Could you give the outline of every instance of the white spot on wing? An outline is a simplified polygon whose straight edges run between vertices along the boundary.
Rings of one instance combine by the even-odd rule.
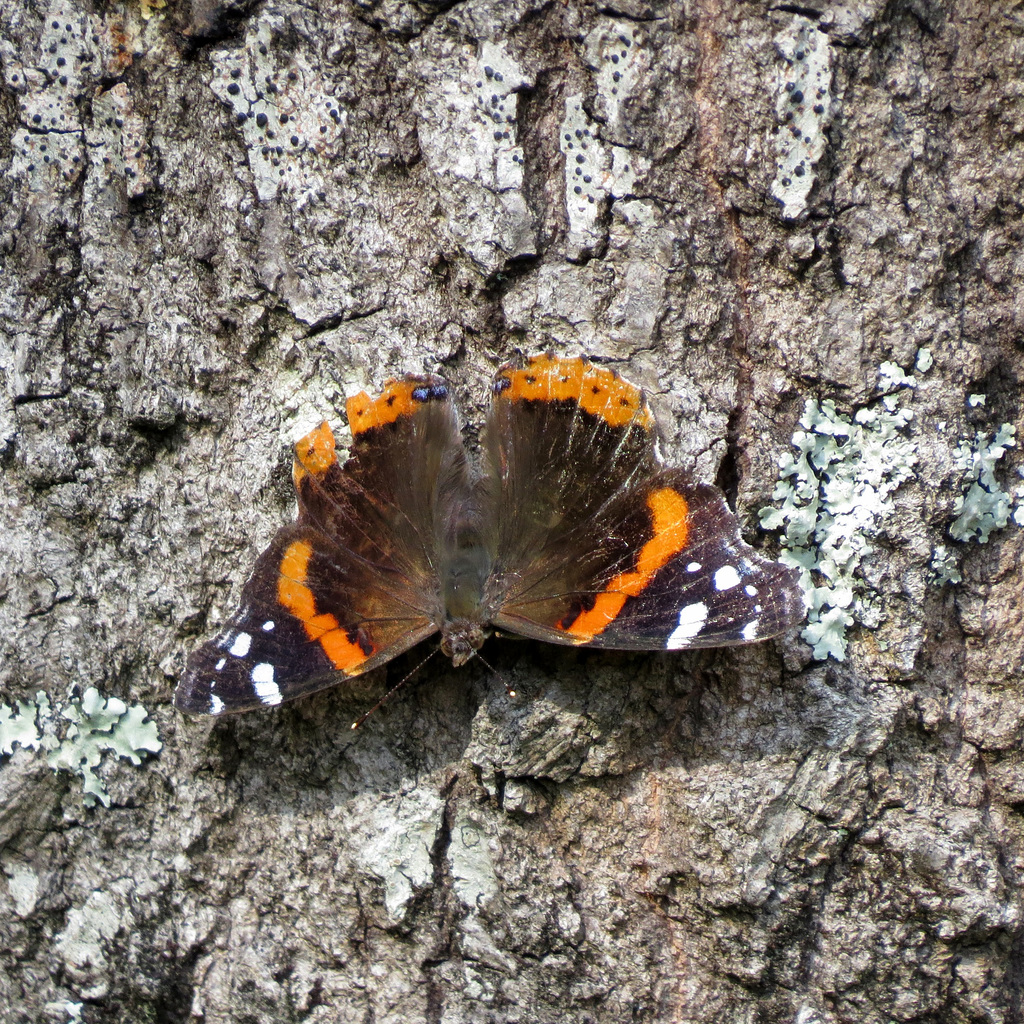
[[[225,704],[217,695],[211,695],[209,705],[209,714],[214,715],[218,715],[224,710]]]
[[[754,619],[745,625],[741,631],[741,635],[745,641],[752,641],[756,639],[758,635],[758,631],[759,619]]]
[[[274,667],[268,663],[259,663],[252,669],[251,676],[255,691],[263,703],[270,705],[275,705],[280,703],[282,699],[280,691],[274,679]]]
[[[751,585],[747,585],[744,589],[746,594],[751,597],[756,596],[758,592],[757,588]]]
[[[695,561],[691,561],[686,567],[686,571],[691,573],[699,571],[702,567],[701,564]]]
[[[215,666],[216,671],[221,671],[226,663],[226,659],[222,658],[218,660]]]
[[[245,632],[240,632],[236,637],[232,645],[229,649],[229,653],[234,656],[239,658],[244,657],[249,653],[252,638],[250,634]]]
[[[678,626],[668,638],[665,645],[667,650],[674,650],[687,646],[692,639],[701,631],[707,619],[708,613],[708,608],[706,604],[699,602],[684,607],[679,614]]]
[[[263,623],[262,628],[265,631],[272,631],[275,627],[275,623],[273,620],[269,620]]]
[[[730,565],[725,565],[716,571],[714,575],[714,584],[717,591],[724,591],[730,589],[736,586],[741,582],[740,577],[735,567]]]

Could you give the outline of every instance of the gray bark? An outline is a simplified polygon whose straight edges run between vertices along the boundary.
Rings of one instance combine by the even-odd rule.
[[[962,584],[936,585],[928,564],[954,513],[956,439],[1020,420],[1024,29],[1019,4],[932,0],[766,5],[687,0],[250,3],[88,6],[87,0],[0,0],[0,446],[5,584],[0,589],[0,701],[11,706],[45,690],[55,708],[89,687],[150,711],[164,746],[140,765],[107,755],[98,768],[111,804],[83,807],[81,780],[20,745],[0,766],[0,1021],[228,1022],[1021,1021],[1024,1017],[1021,530],[1010,527],[963,549]],[[936,360],[912,395],[918,461],[860,574],[881,610],[876,625],[853,628],[846,661],[815,661],[798,635],[748,648],[651,656],[582,652],[496,639],[483,651],[501,675],[435,658],[355,735],[348,724],[422,655],[291,706],[223,721],[185,720],[169,703],[186,655],[232,608],[253,559],[293,510],[290,443],[323,415],[339,428],[343,396],[407,371],[443,371],[471,424],[479,424],[492,371],[516,350],[599,354],[652,393],[669,460],[726,486],[752,541],[806,398],[831,398],[846,412],[874,406],[882,360],[910,369],[921,346]],[[786,122],[787,86],[823,89],[820,110]]]

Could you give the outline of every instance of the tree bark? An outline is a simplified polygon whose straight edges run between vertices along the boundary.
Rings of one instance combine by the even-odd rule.
[[[110,803],[84,807],[81,781],[23,742],[0,766],[0,1021],[406,1022],[1024,1021],[1023,532],[1011,523],[980,546],[948,537],[961,485],[957,444],[1021,419],[1024,126],[1021,7],[1006,0],[817,0],[774,6],[706,0],[493,0],[88,4],[87,0],[0,0],[0,332],[3,585],[0,589],[0,704],[50,700],[52,730],[87,687],[148,710],[164,745],[139,765],[106,753],[97,769]],[[443,372],[457,392],[473,440],[494,369],[516,350],[596,355],[648,389],[662,425],[666,458],[725,488],[754,544],[772,546],[757,524],[808,400],[833,400],[842,415],[879,409],[878,367],[888,360],[912,374],[922,347],[935,362],[904,394],[915,460],[856,575],[876,612],[851,626],[845,660],[816,660],[800,634],[750,647],[652,655],[587,652],[498,639],[459,671],[436,656],[355,734],[350,721],[423,658],[419,648],[369,676],[277,710],[221,720],[185,719],[169,703],[188,652],[230,612],[256,555],[292,513],[291,442],[324,417],[341,432],[343,397],[407,371]],[[943,542],[960,558],[962,583],[936,582],[932,553]],[[998,469],[1011,491],[1012,449]]]

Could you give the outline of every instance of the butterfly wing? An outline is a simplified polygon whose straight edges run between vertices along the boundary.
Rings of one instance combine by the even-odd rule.
[[[682,471],[664,469],[657,458],[653,419],[640,389],[586,360],[539,356],[522,368],[504,367],[496,379],[488,428],[494,491],[498,497],[495,569],[489,598],[496,627],[551,642],[621,649],[672,649],[749,643],[782,633],[803,617],[802,600],[794,571],[763,557],[742,541],[736,519],[715,487],[691,483]]]
[[[193,713],[221,714],[281,703],[370,670],[437,631],[442,617],[437,562],[444,515],[440,497],[467,485],[467,467],[454,407],[441,378],[411,376],[389,383],[377,399],[361,393],[347,403],[353,442],[344,467],[336,462],[334,437],[326,423],[297,444],[294,472],[299,511],[297,521],[281,530],[260,558],[242,592],[240,605],[218,635],[192,653],[174,698],[177,707]]]

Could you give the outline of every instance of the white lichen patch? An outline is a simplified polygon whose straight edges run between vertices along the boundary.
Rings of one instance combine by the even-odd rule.
[[[595,116],[601,121],[603,136],[608,143],[625,143],[628,130],[625,115],[625,103],[642,76],[649,68],[651,53],[641,28],[634,23],[601,19],[586,37],[585,46],[588,63],[593,71]]]
[[[7,173],[9,177],[25,179],[30,192],[45,192],[51,190],[58,180],[65,185],[71,185],[78,179],[83,166],[82,159],[84,152],[81,136],[73,133],[33,133],[19,128],[11,138],[13,155]]]
[[[606,240],[607,229],[603,222],[608,204],[629,195],[642,168],[637,163],[644,160],[634,151],[621,146],[606,145],[601,139],[599,126],[587,115],[582,95],[567,97],[564,118],[560,127],[559,144],[565,159],[565,201],[569,228],[566,241],[567,253],[570,259],[578,259],[601,248]]]
[[[25,127],[14,132],[11,138],[11,159],[6,173],[8,177],[25,181],[30,192],[60,191],[77,180],[84,167],[82,129],[78,101],[95,57],[87,16],[69,4],[55,3],[47,9],[41,24],[39,48],[33,59],[14,52],[2,52],[5,85],[18,97],[19,118]]]
[[[131,11],[117,10],[101,15],[87,15],[69,3],[51,3],[41,18],[39,52],[31,56],[5,49],[0,39],[0,57],[5,83],[18,98],[20,120],[24,127],[11,135],[12,154],[6,175],[22,182],[29,192],[61,192],[79,179],[88,160],[104,180],[116,172],[123,176],[129,195],[138,196],[152,182],[143,119],[133,111],[129,85],[119,82],[107,94],[98,86],[106,78],[119,77],[131,63],[144,24]]]
[[[468,913],[459,923],[462,950],[465,959],[511,975],[515,969],[515,962],[504,953],[491,933],[489,922],[501,919],[500,886],[495,870],[492,852],[496,844],[473,811],[461,806],[452,825],[448,857],[451,869],[453,889]]]
[[[127,194],[132,197],[140,197],[153,182],[148,142],[144,118],[136,111],[132,94],[125,83],[118,83],[110,89],[96,96],[93,105],[93,119],[101,135],[109,132],[109,144],[90,151],[91,161],[104,178],[114,174],[124,177]],[[94,134],[91,130],[89,136],[91,142]]]
[[[832,401],[808,400],[793,442],[799,454],[785,454],[780,460],[780,480],[772,496],[782,505],[760,510],[761,525],[767,529],[783,529],[781,561],[800,570],[809,620],[801,635],[813,648],[814,658],[844,660],[848,645],[846,631],[856,620],[873,627],[880,621],[881,611],[858,572],[865,557],[874,550],[872,539],[884,529],[894,510],[892,495],[901,484],[911,478],[918,458],[915,444],[904,435],[913,413],[899,405],[900,393],[887,393],[876,406],[859,410],[852,419],[840,412]],[[915,380],[902,374],[898,382],[891,363],[882,377],[883,389],[912,386]]]
[[[641,29],[629,23],[616,20],[602,20],[585,38],[586,57],[593,74],[592,118],[583,94],[566,97],[564,117],[560,126],[559,145],[565,161],[565,199],[568,228],[566,244],[568,258],[575,260],[600,251],[607,241],[607,210],[611,204],[632,194],[638,176],[646,171],[648,164],[635,148],[629,147],[627,105],[631,92],[649,67],[651,56]]]
[[[39,690],[34,703],[21,702],[14,709],[0,703],[0,754],[11,754],[15,744],[26,749],[45,749],[50,767],[72,772],[82,779],[84,805],[93,807],[98,800],[105,806],[110,806],[110,799],[102,780],[95,772],[108,750],[138,766],[146,753],[156,753],[162,748],[155,723],[146,720],[149,713],[140,704],[130,707],[117,698],[104,699],[96,688],[90,686],[81,697],[59,707],[52,706],[45,692]]]
[[[28,917],[35,908],[38,898],[40,887],[40,879],[37,873],[28,865],[24,863],[14,862],[4,864],[3,870],[7,878],[8,893],[14,905],[15,913],[20,917]]]
[[[452,827],[451,838],[448,853],[452,874],[453,888],[464,906],[472,910],[486,909],[499,894],[499,887],[491,854],[490,838],[477,820],[467,811],[461,808]]]
[[[832,119],[833,107],[831,53],[828,36],[812,21],[795,14],[787,27],[776,35],[775,41],[781,60],[778,72],[778,90],[776,110],[779,123],[775,130],[776,174],[771,187],[772,194],[782,205],[782,216],[788,220],[796,219],[807,210],[807,199],[816,180],[816,168],[828,145],[826,130]]]
[[[431,883],[433,875],[432,850],[441,826],[443,807],[441,799],[433,790],[424,787],[410,790],[388,799],[377,797],[366,800],[360,816],[364,823],[361,837],[351,836],[356,846],[356,857],[361,870],[383,882],[385,910],[393,920],[400,920],[415,893]]]
[[[281,189],[296,194],[301,205],[321,186],[326,161],[347,129],[347,109],[329,92],[313,67],[286,53],[274,40],[287,28],[281,16],[266,14],[250,23],[243,47],[217,51],[212,55],[215,70],[210,85],[215,95],[232,111],[243,138],[250,167],[258,195],[263,202],[273,199]]]
[[[484,42],[477,53],[464,46],[422,60],[417,68],[422,87],[418,108],[420,146],[426,163],[436,177],[438,190],[449,214],[449,227],[459,244],[484,271],[494,271],[509,259],[531,255],[536,251],[534,219],[522,194],[524,155],[518,136],[518,91],[533,84],[520,65],[507,51],[503,43]]]
[[[21,72],[29,78],[18,91],[21,118],[36,130],[46,132],[76,131],[81,127],[76,101],[89,65],[94,59],[94,48],[90,38],[88,19],[81,11],[69,4],[57,3],[49,7],[42,21],[38,59]],[[7,76],[9,82],[19,73],[11,68]]]
[[[1004,528],[1012,519],[1019,525],[1024,525],[1024,505],[1019,504],[1024,496],[1024,489],[1019,489],[1014,496],[1003,489],[996,475],[997,464],[1002,460],[1008,449],[1016,445],[1015,426],[1006,422],[991,436],[979,430],[973,441],[963,440],[954,454],[955,465],[963,472],[962,493],[954,503],[955,519],[949,529],[950,536],[957,541],[975,540],[979,543],[987,543],[991,532]]]
[[[519,190],[523,183],[523,151],[517,141],[518,91],[526,85],[520,65],[508,55],[504,45],[484,42],[475,58],[464,52],[458,79],[433,81],[431,94],[439,97],[444,105],[441,121],[435,121],[423,112],[431,153],[431,167],[435,172],[449,174],[477,183],[495,191]],[[442,122],[458,133],[439,137],[431,130]],[[460,141],[458,145],[451,144],[454,137]]]
[[[54,949],[77,984],[80,994],[90,999],[99,999],[106,995],[109,983],[107,979],[108,961],[106,946],[122,928],[131,926],[133,916],[121,907],[112,893],[102,890],[94,890],[81,907],[72,907],[67,913],[65,927],[54,939]]]

